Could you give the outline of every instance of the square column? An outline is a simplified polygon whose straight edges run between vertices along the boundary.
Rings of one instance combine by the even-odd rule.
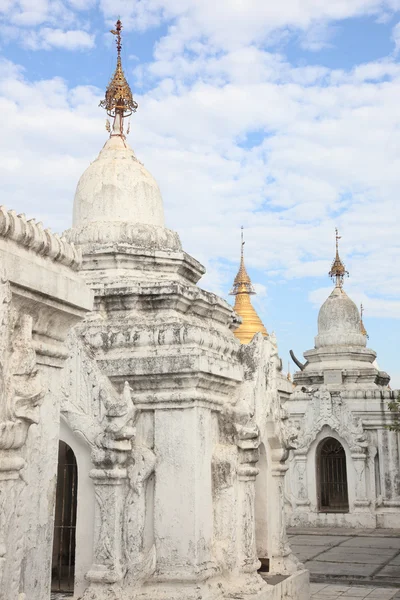
[[[155,453],[157,457],[154,509],[154,525],[157,563],[155,581],[197,582],[209,578],[215,571],[212,555],[213,519],[211,464],[212,458],[212,417],[211,410],[197,405],[193,405],[183,408],[159,409],[155,410]]]

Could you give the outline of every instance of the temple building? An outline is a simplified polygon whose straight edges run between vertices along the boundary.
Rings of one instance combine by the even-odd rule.
[[[74,600],[154,600],[229,599],[243,597],[253,600],[310,600],[308,573],[290,551],[285,527],[284,482],[289,452],[294,447],[296,435],[282,408],[278,389],[281,365],[274,339],[263,329],[244,344],[234,336],[241,323],[229,303],[196,285],[205,271],[202,265],[184,251],[177,233],[165,227],[163,201],[157,182],[136,156],[126,140],[126,118],[138,109],[123,71],[121,59],[121,21],[112,32],[117,41],[117,66],[101,105],[111,119],[109,137],[98,156],[79,179],[74,201],[72,226],[61,239],[21,215],[0,208],[1,299],[0,308],[0,585],[0,600],[49,600],[51,590],[73,592]],[[235,286],[239,303],[254,317],[244,296],[253,290],[243,264]]]
[[[300,370],[294,374],[294,391],[285,405],[292,423],[298,431],[296,446],[290,453],[288,473],[286,479],[286,494],[288,521],[291,526],[328,526],[382,528],[398,527],[400,516],[400,434],[389,429],[393,419],[387,404],[398,395],[398,391],[392,391],[389,386],[390,377],[377,366],[375,352],[366,346],[368,338],[360,312],[343,288],[344,279],[348,274],[339,255],[338,242],[340,238],[336,230],[336,254],[329,274],[334,282],[334,288],[320,309],[318,317],[318,330],[314,349],[304,352],[305,364],[295,359]]]
[[[241,256],[239,269],[234,281],[233,287],[230,294],[235,296],[234,310],[241,319],[242,322],[234,332],[235,337],[243,344],[249,343],[253,338],[256,333],[261,333],[264,337],[268,337],[267,331],[256,311],[252,305],[250,296],[256,294],[245,266],[244,259],[244,251],[243,228],[242,226],[241,239]]]
[[[289,467],[285,480],[285,502],[288,525],[304,527],[327,526],[381,528],[398,527],[400,516],[400,434],[389,429],[393,419],[388,403],[398,396],[398,391],[392,391],[389,386],[390,376],[378,368],[375,351],[366,347],[368,336],[363,321],[363,307],[359,310],[343,289],[344,280],[348,273],[339,255],[339,236],[336,230],[336,253],[329,274],[334,282],[334,289],[321,308],[318,317],[318,334],[315,339],[315,348],[304,353],[306,363],[302,363],[291,354],[300,371],[295,372],[293,385],[289,376],[283,377],[281,363],[277,370],[277,387],[283,412],[296,432],[289,455]],[[268,337],[265,327],[252,306],[250,296],[254,290],[244,264],[242,244],[240,267],[231,293],[235,295],[235,310],[242,321],[235,334],[243,344],[249,344],[257,333]]]

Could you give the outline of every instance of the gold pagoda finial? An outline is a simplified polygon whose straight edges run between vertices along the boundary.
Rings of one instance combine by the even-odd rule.
[[[347,274],[347,277],[349,274],[340,258],[339,253],[339,239],[341,239],[337,228],[335,228],[336,248],[336,255],[330,270],[329,275],[335,281],[336,287],[342,287],[344,278]]]
[[[233,334],[239,339],[241,343],[245,344],[251,341],[256,333],[261,332],[266,338],[268,334],[266,329],[251,303],[250,296],[256,293],[252,284],[244,263],[244,244],[243,225],[241,228],[241,256],[239,269],[234,281],[230,294],[235,296],[235,302],[234,309],[237,314],[242,318],[242,322]]]
[[[255,294],[255,291],[252,285],[244,263],[244,247],[245,243],[244,239],[243,226],[241,228],[241,257],[239,270],[234,280],[233,287],[230,294],[235,296],[240,293]]]
[[[367,339],[369,339],[369,337],[364,325],[363,320],[364,308],[362,302],[360,305],[360,323],[361,333],[366,336]]]
[[[105,109],[108,115],[114,119],[111,135],[123,135],[123,120],[137,110],[138,106],[137,102],[133,99],[131,90],[123,72],[121,57],[122,42],[121,38],[122,24],[119,18],[114,29],[109,31],[116,36],[117,56],[117,64],[116,69],[112,77],[106,90],[105,98],[100,102],[99,106]]]

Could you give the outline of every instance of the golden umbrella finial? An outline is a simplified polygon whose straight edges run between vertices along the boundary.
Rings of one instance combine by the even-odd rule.
[[[123,135],[123,119],[129,116],[138,109],[138,103],[133,99],[132,93],[129,85],[126,79],[122,68],[121,53],[122,45],[121,32],[123,27],[120,18],[116,23],[115,29],[109,31],[116,37],[117,55],[117,65],[114,73],[106,90],[105,98],[100,102],[99,106],[105,109],[108,115],[114,119],[113,128],[111,135]]]
[[[239,339],[241,343],[245,344],[251,341],[256,333],[261,332],[263,336],[268,337],[268,333],[260,318],[252,305],[250,296],[256,293],[246,269],[244,261],[244,244],[243,225],[241,228],[241,256],[239,269],[234,281],[230,294],[235,296],[235,302],[234,309],[237,314],[242,318],[242,322],[233,334]]]
[[[342,287],[344,278],[345,276],[349,276],[349,274],[340,258],[339,253],[339,239],[341,239],[337,228],[335,228],[336,248],[336,255],[330,270],[329,275],[336,283],[336,287]]]

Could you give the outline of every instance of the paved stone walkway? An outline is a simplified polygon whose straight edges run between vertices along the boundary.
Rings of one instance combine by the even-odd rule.
[[[396,588],[360,586],[354,585],[352,586],[336,584],[316,583],[311,583],[311,600],[394,600],[398,600],[400,597],[400,591]]]
[[[289,537],[292,550],[310,572],[311,581],[322,583],[335,583],[352,584],[400,588],[400,530],[365,530],[359,531],[342,529],[322,530],[308,530],[289,529]],[[381,600],[386,600],[386,598],[381,596]]]

